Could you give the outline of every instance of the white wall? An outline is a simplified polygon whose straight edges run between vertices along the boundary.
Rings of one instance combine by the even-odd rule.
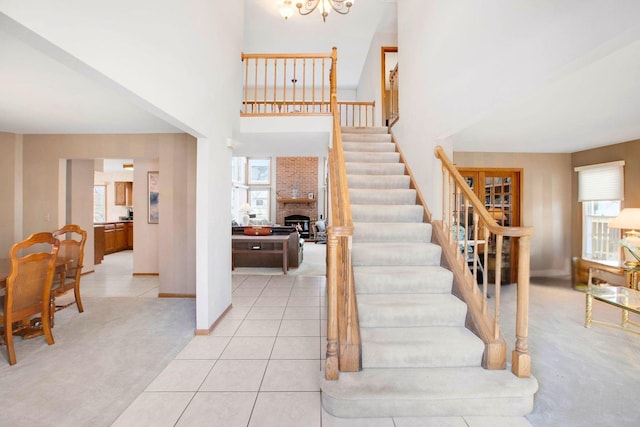
[[[357,93],[357,101],[375,101],[375,107],[374,126],[382,126],[382,88],[381,63],[382,59],[381,54],[381,48],[384,46],[397,46],[397,34],[381,33],[376,33],[373,38],[369,50],[361,75]]]
[[[22,230],[22,136],[13,134],[0,132],[0,180],[3,184],[0,191],[3,207],[0,211],[0,257],[7,258],[9,254],[9,250],[12,244],[24,238]]]
[[[95,164],[93,160],[82,160],[76,159],[66,163],[69,169],[67,174],[68,178],[66,187],[67,193],[67,206],[71,209],[66,214],[66,220],[60,221],[60,227],[66,224],[77,224],[82,229],[87,232],[87,240],[85,244],[83,267],[83,273],[89,272],[94,270],[94,239],[93,216],[93,186],[94,166]]]
[[[193,0],[187,8],[183,2],[164,0],[140,0],[134,3],[117,0],[107,4],[78,0],[52,1],[40,4],[36,8],[29,4],[0,0],[0,10],[20,25],[30,30],[24,37],[67,65],[121,94],[134,103],[192,135],[202,137],[202,144],[210,145],[202,153],[226,154],[201,157],[198,149],[198,219],[197,223],[198,253],[188,251],[172,262],[183,265],[183,272],[168,270],[165,275],[180,281],[172,285],[173,289],[189,290],[187,267],[197,261],[198,329],[205,329],[213,324],[220,312],[219,308],[231,304],[230,247],[222,232],[223,223],[228,235],[230,219],[217,223],[220,218],[229,218],[230,206],[229,190],[230,186],[229,159],[225,142],[238,127],[239,102],[241,98],[241,60],[244,5],[242,1],[220,2]],[[188,221],[161,211],[161,215],[175,219],[167,231],[194,244],[196,231]],[[25,214],[30,224],[37,226],[42,223],[41,208],[32,214]],[[170,249],[164,254],[161,241],[160,265],[164,267],[163,257],[168,257],[173,253]],[[196,205],[186,204],[184,214],[196,213]],[[161,177],[161,194],[170,194],[174,189],[165,186]],[[160,168],[172,161],[159,156]],[[121,156],[127,158],[149,158],[148,152],[137,156]],[[221,179],[224,184],[209,186],[213,179]],[[186,179],[191,185],[197,181],[195,177]],[[212,243],[203,245],[200,238]],[[43,38],[51,43],[42,43]]]

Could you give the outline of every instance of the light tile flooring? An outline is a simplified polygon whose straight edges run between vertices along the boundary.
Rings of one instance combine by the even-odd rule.
[[[233,307],[224,317],[209,336],[196,336],[115,422],[113,426],[238,426],[261,427],[367,426],[376,427],[446,426],[530,426],[524,418],[440,418],[420,419],[398,418],[348,420],[335,418],[322,409],[319,385],[319,379],[323,365],[326,339],[326,323],[325,278],[320,276],[246,275],[233,275]]]

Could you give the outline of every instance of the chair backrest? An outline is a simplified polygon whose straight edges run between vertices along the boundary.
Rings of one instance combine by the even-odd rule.
[[[10,249],[9,254],[11,265],[11,271],[6,281],[5,314],[9,320],[13,317],[21,318],[27,315],[44,312],[49,305],[49,300],[59,246],[58,240],[54,238],[52,234],[47,232],[33,234],[23,241],[15,243]],[[29,252],[37,245],[38,252]],[[43,246],[50,250],[42,251]]]
[[[60,257],[72,260],[72,261],[67,267],[67,277],[75,277],[80,274],[83,267],[84,249],[87,237],[87,232],[74,224],[69,224],[53,232],[53,237],[59,240],[60,248],[57,256]]]

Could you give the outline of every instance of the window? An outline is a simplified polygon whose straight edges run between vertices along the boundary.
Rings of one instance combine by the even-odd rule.
[[[587,201],[583,202],[583,228],[582,257],[586,259],[606,261],[620,261],[620,229],[608,228],[609,221],[619,215],[620,211],[620,201]]]
[[[253,220],[263,220],[270,221],[271,191],[271,158],[250,158],[232,157],[232,216],[240,225],[242,213],[239,212],[240,207],[247,202],[250,206],[249,216]]]
[[[106,185],[94,185],[94,223],[102,223],[106,222]]]
[[[620,229],[609,229],[609,221],[614,218],[620,213],[624,192],[624,173],[623,169],[624,161],[613,162],[574,168],[578,173],[578,184],[579,200],[582,204],[582,257],[586,259],[619,262],[621,252],[619,244],[620,238]]]

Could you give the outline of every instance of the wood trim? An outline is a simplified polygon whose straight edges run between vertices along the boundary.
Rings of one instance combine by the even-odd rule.
[[[218,324],[222,321],[229,311],[234,307],[231,303],[225,310],[211,326],[207,329],[196,329],[195,331],[195,335],[198,336],[205,336],[209,335]]]
[[[196,294],[170,293],[159,293],[158,296],[160,298],[196,298]]]
[[[136,276],[159,276],[159,273],[134,273],[131,275]]]
[[[381,59],[380,57],[381,74],[381,122],[384,127],[387,113],[386,109],[386,81],[387,77],[386,64],[385,53],[390,52],[398,52],[397,46],[381,46]]]

